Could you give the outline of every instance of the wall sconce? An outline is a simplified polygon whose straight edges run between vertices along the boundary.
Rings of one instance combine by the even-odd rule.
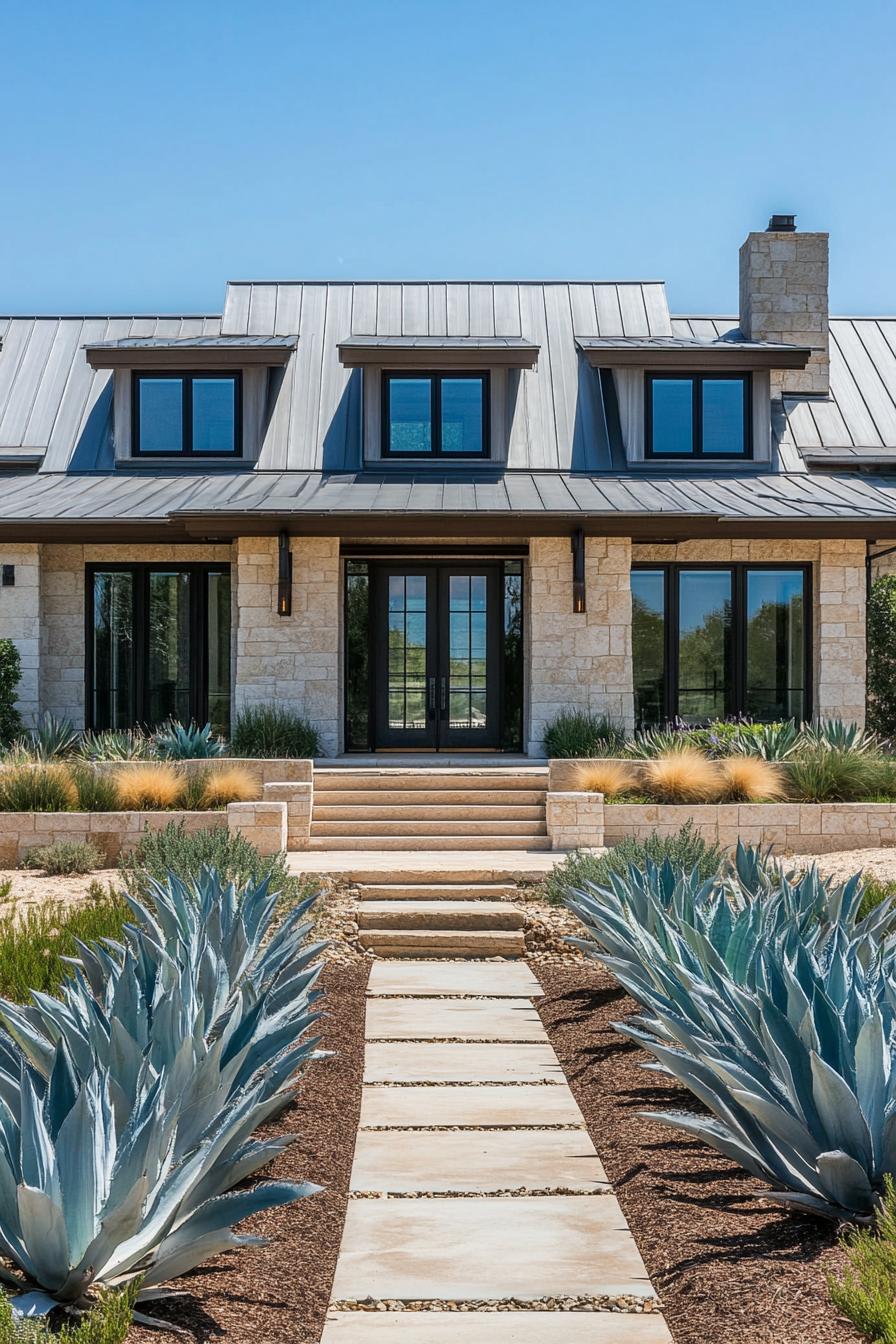
[[[277,610],[279,616],[284,617],[290,616],[292,611],[292,582],[293,566],[288,534],[284,531],[279,533],[278,542],[278,587]]]
[[[585,556],[585,542],[583,528],[576,528],[571,535],[571,548],[573,560],[573,585],[573,613],[584,613],[586,609]]]

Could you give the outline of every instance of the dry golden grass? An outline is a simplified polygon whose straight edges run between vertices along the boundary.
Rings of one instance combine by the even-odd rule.
[[[783,772],[777,765],[757,757],[743,756],[734,756],[718,762],[722,778],[723,796],[726,801],[739,802],[773,801],[785,797],[786,787]]]
[[[699,803],[713,801],[719,798],[722,792],[722,777],[717,763],[710,760],[695,748],[688,748],[644,762],[641,780],[642,790],[660,802],[671,804]]]
[[[576,776],[576,785],[579,789],[603,794],[607,798],[630,792],[637,791],[639,784],[639,777],[636,771],[623,760],[608,760],[585,764],[579,767]]]
[[[144,765],[134,765],[114,772],[113,779],[120,798],[121,806],[124,810],[163,810],[174,807],[180,802],[184,787],[184,778],[173,765],[162,763],[148,763]]]
[[[256,800],[262,795],[258,782],[251,772],[242,766],[227,766],[211,770],[205,781],[201,802],[201,807],[211,809],[223,807],[232,802],[247,802]]]

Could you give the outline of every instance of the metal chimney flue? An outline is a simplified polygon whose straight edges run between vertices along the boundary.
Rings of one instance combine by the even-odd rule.
[[[793,214],[773,214],[770,218],[766,232],[796,232],[796,216]]]

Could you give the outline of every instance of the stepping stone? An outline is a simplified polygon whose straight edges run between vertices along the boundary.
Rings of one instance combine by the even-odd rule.
[[[398,1200],[349,1200],[332,1292],[332,1301],[362,1301],[368,1298],[446,1301],[520,1299],[572,1296],[655,1296],[645,1268],[614,1195]]]
[[[462,1043],[416,1044],[372,1042],[365,1047],[365,1065],[363,1081],[367,1083],[401,1082],[410,1083],[442,1082],[467,1083],[495,1082],[516,1083],[550,1082],[565,1085],[565,1076],[553,1048],[548,1044],[525,1044],[519,1045]]]
[[[372,967],[368,987],[368,995],[394,994],[431,996],[443,994],[492,995],[511,997],[538,997],[544,992],[527,964],[456,961],[434,962],[408,960],[401,963],[375,962]]]
[[[598,1193],[610,1190],[606,1175],[587,1131],[469,1131],[361,1132],[358,1136],[350,1187],[354,1191],[397,1193],[423,1192],[440,1193],[474,1192],[483,1194],[526,1188],[545,1191],[560,1190]]]
[[[539,1086],[493,1087],[486,1085],[475,1087],[429,1087],[423,1085],[406,1088],[367,1086],[363,1087],[360,1123],[361,1128],[380,1126],[425,1126],[438,1125],[491,1126],[561,1124],[584,1125],[583,1117],[568,1088]]]
[[[366,1015],[366,1040],[414,1040],[455,1037],[468,1040],[499,1041],[532,1041],[547,1042],[548,1038],[539,1016],[530,1003],[524,1000],[473,1000],[399,998],[393,999],[368,999]]]
[[[320,1344],[672,1344],[672,1338],[662,1317],[658,1313],[628,1314],[609,1312],[588,1313],[528,1311],[503,1312],[331,1312],[327,1318]]]

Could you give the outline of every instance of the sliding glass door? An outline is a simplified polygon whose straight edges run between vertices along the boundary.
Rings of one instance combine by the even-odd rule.
[[[793,718],[799,721],[810,716],[808,620],[809,566],[674,565],[632,568],[632,647],[636,721],[644,725],[678,718],[696,724],[739,714],[762,721]]]
[[[210,720],[216,733],[229,733],[230,705],[230,580],[229,567],[201,565],[165,566],[133,565],[108,567],[90,566],[87,574],[88,608],[87,719],[94,730],[127,728],[138,724],[151,728],[172,717],[184,722]]]

